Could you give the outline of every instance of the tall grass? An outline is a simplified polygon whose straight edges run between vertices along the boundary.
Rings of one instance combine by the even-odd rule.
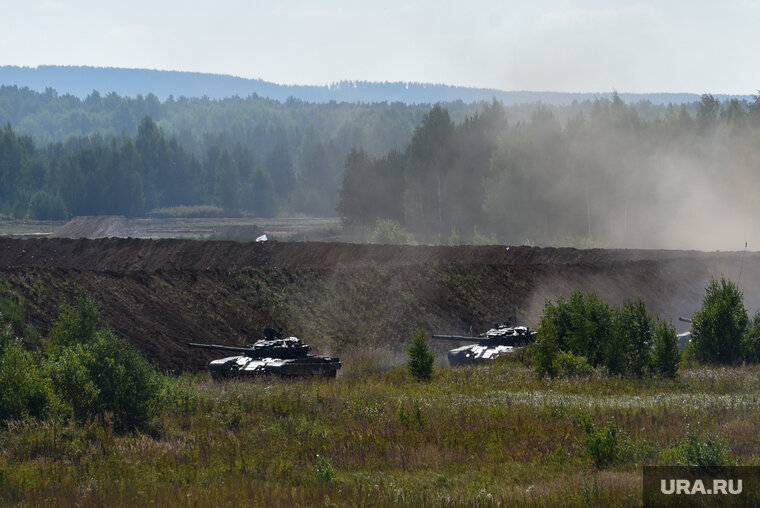
[[[59,505],[146,504],[291,506],[295,505],[384,506],[559,504],[570,506],[640,504],[641,465],[665,463],[686,444],[700,445],[687,429],[697,428],[714,443],[719,441],[739,464],[759,464],[760,448],[752,423],[760,418],[757,367],[685,369],[678,380],[634,380],[593,374],[589,377],[572,379],[540,379],[521,360],[509,359],[482,366],[454,370],[436,369],[431,383],[417,383],[386,352],[357,350],[351,355],[360,361],[334,380],[263,381],[214,383],[205,375],[183,375],[166,381],[165,405],[146,431],[129,435],[116,434],[109,419],[76,426],[57,419],[14,421],[0,431],[0,504]],[[614,461],[595,461],[588,451],[589,433],[605,430],[613,420],[615,433],[626,439],[626,453],[617,454]]]

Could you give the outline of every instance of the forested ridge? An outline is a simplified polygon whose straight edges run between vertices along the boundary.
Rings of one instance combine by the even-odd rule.
[[[714,248],[724,242],[736,249],[747,239],[759,240],[755,218],[760,211],[756,197],[760,188],[760,97],[747,104],[734,99],[723,103],[710,94],[704,94],[696,104],[664,107],[656,117],[645,119],[636,105],[626,104],[617,96],[595,101],[589,109],[560,119],[555,109],[535,104],[529,119],[515,122],[496,100],[465,120],[456,123],[443,105],[436,105],[424,117],[404,151],[391,151],[379,158],[357,148],[348,155],[338,209],[346,224],[357,229],[375,227],[411,233],[418,241],[450,243],[473,242],[556,245]]]
[[[237,96],[246,97],[254,95],[283,102],[291,98],[313,103],[344,102],[424,104],[461,101],[472,103],[495,98],[506,105],[540,102],[551,104],[568,104],[575,100],[581,102],[599,97],[610,97],[610,92],[602,94],[540,91],[509,91],[419,82],[374,82],[351,80],[322,85],[279,84],[262,80],[221,74],[130,68],[46,65],[27,67],[0,65],[0,83],[25,87],[41,92],[50,87],[62,94],[69,94],[83,99],[96,90],[103,95],[110,92],[129,97],[152,94],[163,100],[173,97],[206,97],[221,99]],[[624,93],[620,96],[627,102],[650,101],[657,104],[692,102],[698,99],[698,95],[691,93]],[[719,99],[726,100],[733,98],[748,99],[746,95],[722,95]]]
[[[94,92],[83,100],[48,89],[45,93],[6,85],[0,88],[0,212],[6,216],[61,220],[77,215],[120,214],[137,217],[168,207],[208,205],[219,214],[265,216],[299,213],[317,216],[341,215],[348,230],[361,237],[376,229],[379,219],[388,219],[418,241],[450,243],[468,242],[551,243],[585,242],[590,245],[635,245],[635,240],[676,239],[686,219],[696,216],[689,204],[708,198],[722,204],[710,213],[714,223],[731,213],[734,222],[755,212],[752,193],[757,187],[756,169],[759,160],[760,110],[758,101],[720,100],[706,93],[698,102],[664,106],[648,102],[626,103],[618,95],[556,107],[539,103],[505,106],[499,101],[468,104],[460,102],[429,105],[338,103],[315,104],[292,99],[282,102],[254,97],[217,100],[180,98],[161,101],[153,94],[132,98]]]

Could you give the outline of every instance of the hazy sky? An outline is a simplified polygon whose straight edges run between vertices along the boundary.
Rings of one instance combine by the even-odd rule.
[[[43,64],[109,66],[192,71],[228,74],[286,84],[326,84],[342,80],[413,81],[513,90],[588,92],[675,92],[752,94],[760,90],[760,65],[756,62],[760,43],[760,0],[688,1],[545,0],[505,1],[388,0],[373,2],[350,0],[291,1],[223,0],[134,0],[119,2],[96,0],[0,0],[0,65],[36,66]]]

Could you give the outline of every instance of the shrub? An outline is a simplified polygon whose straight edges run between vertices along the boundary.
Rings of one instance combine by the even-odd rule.
[[[676,465],[710,467],[717,466],[734,465],[736,460],[729,446],[723,444],[718,437],[709,433],[703,436],[701,429],[688,426],[685,439],[664,453],[665,461]]]
[[[653,338],[653,321],[647,313],[643,300],[639,299],[631,302],[627,302],[614,312],[613,339],[614,346],[609,350],[615,350],[614,361],[612,361],[612,355],[608,356],[607,367],[613,374],[626,374],[636,377],[642,377],[649,372],[652,359],[651,353]],[[623,357],[619,358],[622,352]]]
[[[587,376],[591,374],[593,370],[585,357],[574,354],[570,352],[558,352],[554,361],[556,374],[560,376]]]
[[[58,317],[50,332],[51,341],[48,349],[49,355],[54,356],[67,347],[77,344],[88,344],[94,341],[96,334],[99,316],[99,310],[96,302],[89,295],[81,295],[74,306],[63,304]]]
[[[399,245],[406,244],[415,244],[413,235],[407,231],[396,221],[389,219],[378,219],[370,236],[370,243],[383,244],[395,244]]]
[[[542,324],[536,342],[530,346],[532,362],[538,375],[543,376],[547,375],[551,377],[558,376],[556,359],[559,352],[557,341],[557,333],[553,323],[549,322],[544,324],[542,320]]]
[[[706,289],[706,295],[703,301],[701,309],[695,313],[692,319],[692,327],[691,342],[695,358],[700,362],[712,364],[732,364],[738,362],[741,358],[743,341],[748,319],[747,312],[743,303],[743,296],[736,285],[722,277],[720,281],[712,280]]]
[[[611,333],[612,313],[611,307],[593,294],[585,294],[577,290],[567,298],[559,297],[555,306],[548,300],[544,306],[544,311],[538,331],[539,343],[546,338],[554,341],[554,345],[546,344],[546,353],[551,353],[551,349],[555,346],[558,351],[569,351],[575,355],[585,357],[591,366],[596,366],[603,362],[605,355],[605,346],[608,342]],[[539,361],[548,364],[548,358],[541,357]],[[535,350],[541,350],[540,346]]]
[[[48,385],[30,352],[24,350],[20,340],[6,337],[10,334],[10,325],[5,325],[2,332],[3,338],[0,345],[0,421],[6,421],[10,419],[18,419],[26,415],[37,417],[42,416],[48,404]]]
[[[104,418],[106,413],[112,413],[115,427],[119,430],[128,430],[141,427],[146,424],[156,408],[160,387],[159,375],[138,352],[126,341],[117,337],[109,329],[97,329],[98,308],[90,297],[82,297],[73,308],[65,305],[51,333],[52,339],[47,370],[54,391],[61,401],[70,407],[76,420],[83,421],[96,417]]]
[[[332,483],[335,479],[335,472],[333,468],[329,462],[321,456],[317,455],[317,459],[315,464],[314,473],[314,478],[319,481],[325,483]]]
[[[426,334],[423,328],[418,328],[414,334],[410,345],[407,350],[408,356],[408,361],[407,368],[412,377],[420,381],[429,381],[432,377],[435,356],[433,352],[426,343]]]
[[[406,427],[421,427],[426,423],[427,419],[422,413],[419,403],[415,403],[413,411],[407,411],[401,401],[397,410],[398,420]]]
[[[663,319],[656,319],[654,326],[653,365],[653,369],[660,375],[667,378],[675,378],[678,371],[678,364],[680,360],[680,352],[678,348],[678,339],[676,333],[675,328]]]
[[[603,365],[609,373],[641,377],[658,373],[671,377],[675,376],[677,362],[680,358],[674,329],[666,323],[657,321],[648,315],[645,304],[641,299],[627,302],[621,307],[610,306],[593,294],[586,294],[576,291],[567,298],[559,297],[556,304],[546,301],[538,332],[538,338],[531,351],[536,372],[540,375],[584,375],[593,368]],[[585,359],[588,367],[584,366],[580,359]]]
[[[617,428],[614,419],[609,419],[604,427],[597,428],[589,418],[585,416],[581,416],[581,425],[584,431],[584,440],[585,450],[597,469],[601,469],[612,464],[624,461],[631,457],[632,451],[632,447],[628,436],[623,432]]]
[[[760,311],[757,311],[748,325],[742,340],[742,356],[745,361],[751,363],[760,363]]]
[[[26,320],[25,301],[21,296],[15,294],[4,300],[0,301],[0,311],[1,321],[9,323],[12,327],[15,334],[19,335],[23,333],[27,326]]]

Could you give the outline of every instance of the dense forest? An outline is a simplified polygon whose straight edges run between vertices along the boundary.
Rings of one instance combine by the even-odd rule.
[[[298,213],[316,216],[341,216],[348,231],[365,236],[386,218],[421,242],[491,241],[548,244],[571,238],[601,245],[645,245],[676,241],[693,223],[722,235],[732,227],[749,227],[759,182],[755,169],[760,161],[760,102],[732,100],[722,101],[706,93],[698,102],[661,106],[649,102],[625,103],[619,95],[557,107],[539,103],[505,106],[498,101],[468,104],[461,102],[426,105],[339,103],[315,104],[292,99],[282,102],[252,96],[219,100],[178,98],[161,101],[155,95],[129,97],[93,92],[84,100],[49,89],[45,93],[4,85],[0,94],[0,212],[6,216],[62,219],[78,215],[119,214],[136,217],[170,207],[212,205],[226,215],[274,216]]]
[[[661,116],[644,121],[634,105],[625,104],[618,96],[595,101],[589,111],[581,111],[561,122],[550,108],[536,104],[529,120],[510,123],[502,105],[495,101],[457,124],[446,109],[438,104],[425,115],[404,151],[393,150],[378,158],[358,148],[347,156],[338,209],[346,225],[357,229],[379,227],[381,219],[389,220],[421,241],[450,243],[491,241],[512,244],[535,244],[691,247],[716,244],[726,239],[738,248],[748,237],[757,238],[757,196],[760,189],[760,97],[747,104],[734,99],[724,103],[706,93],[690,113],[687,105],[666,107]],[[699,244],[699,236],[711,240]]]

